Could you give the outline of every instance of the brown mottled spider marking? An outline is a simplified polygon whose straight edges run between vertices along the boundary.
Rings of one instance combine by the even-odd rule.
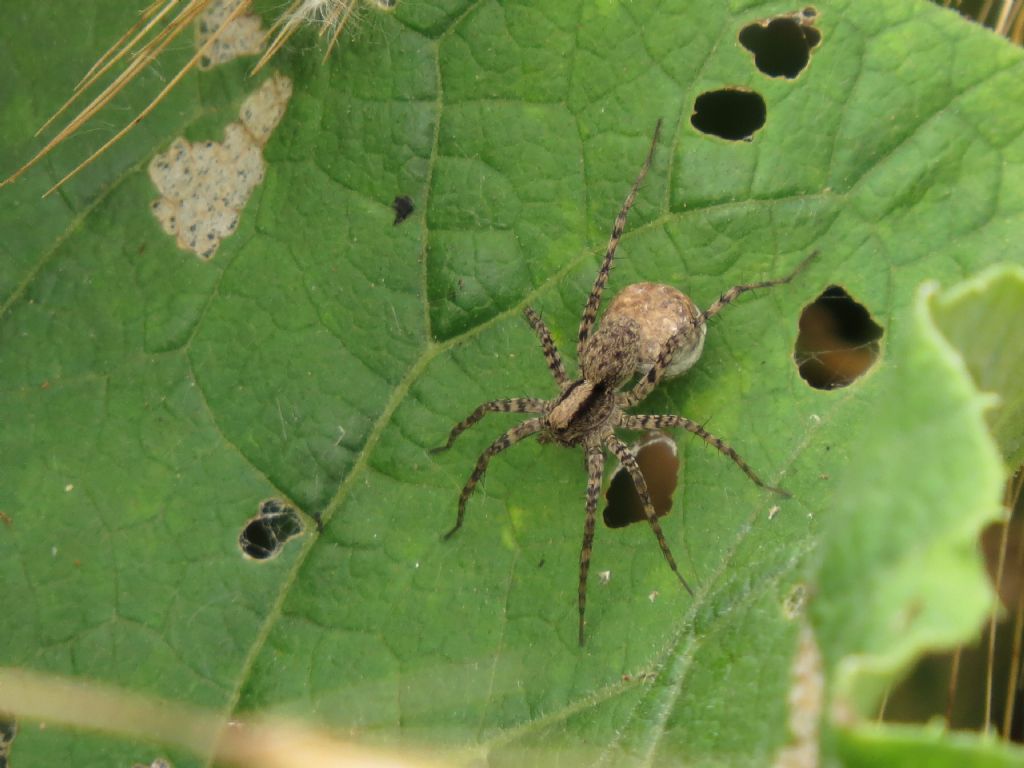
[[[653,366],[628,393],[618,391],[634,374],[639,353],[639,333],[635,322],[627,318],[606,318],[597,331],[591,334],[627,216],[651,163],[660,132],[659,119],[647,157],[615,221],[606,252],[586,304],[579,329],[578,354],[582,378],[570,381],[546,325],[532,308],[526,307],[523,314],[539,338],[549,369],[561,390],[555,399],[517,398],[485,402],[452,429],[445,444],[432,450],[433,454],[448,449],[459,435],[492,411],[537,414],[500,435],[480,456],[459,498],[457,520],[443,538],[448,539],[463,525],[467,503],[494,455],[538,432],[541,440],[584,449],[587,475],[586,514],[580,560],[578,596],[579,612],[579,644],[584,645],[586,590],[595,526],[595,514],[602,480],[605,448],[610,449],[630,474],[643,503],[645,515],[668,564],[688,593],[694,594],[679,570],[655,513],[645,481],[631,450],[613,433],[616,427],[638,430],[666,427],[681,427],[693,433],[731,459],[756,485],[784,495],[784,490],[765,484],[733,448],[692,421],[678,415],[628,415],[622,410],[641,402],[660,380],[676,348],[701,325],[744,292],[788,283],[815,254],[808,257],[789,275],[780,279],[734,286],[666,343]]]

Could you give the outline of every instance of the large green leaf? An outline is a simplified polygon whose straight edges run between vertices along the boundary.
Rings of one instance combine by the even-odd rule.
[[[974,543],[979,527],[996,515],[1004,465],[985,426],[984,370],[1019,371],[1019,352],[1006,343],[1007,362],[961,361],[947,318],[918,287],[928,279],[948,286],[994,262],[1021,259],[1012,248],[1024,222],[1024,63],[1020,52],[950,13],[918,2],[830,1],[816,5],[823,40],[797,80],[766,78],[736,39],[743,25],[794,8],[773,2],[400,2],[394,15],[370,13],[323,68],[306,34],[273,64],[295,82],[290,108],[266,148],[267,177],[210,263],[178,249],[151,216],[147,161],[179,135],[216,140],[253,86],[241,61],[189,79],[139,129],[54,197],[37,196],[99,140],[87,132],[0,195],[0,511],[0,576],[6,593],[0,664],[95,679],[236,715],[260,709],[288,713],[364,739],[459,748],[458,761],[671,764],[767,764],[791,742],[787,695],[802,625],[821,647],[827,688],[825,755],[854,761],[880,738],[859,728],[882,687],[923,650],[972,636],[991,601]],[[576,585],[585,478],[580,454],[530,441],[495,460],[458,536],[442,542],[473,459],[515,417],[495,415],[437,458],[426,452],[481,400],[556,392],[521,307],[538,307],[570,363],[576,324],[614,216],[637,172],[658,117],[664,136],[624,237],[610,292],[638,279],[677,284],[704,307],[731,284],[782,275],[814,248],[820,257],[790,285],[743,298],[714,321],[699,366],[656,392],[637,411],[687,414],[729,441],[759,471],[794,494],[784,501],[753,486],[732,464],[690,437],[681,437],[680,487],[664,528],[697,597],[681,591],[647,529],[599,530],[590,589],[587,649],[576,647]],[[37,147],[29,137],[101,51],[132,23],[135,10],[119,0],[94,0],[55,9],[28,4],[0,28],[0,168],[11,171]],[[876,369],[845,390],[811,390],[791,361],[800,309],[830,284],[842,285],[886,330]],[[146,758],[154,748],[50,727],[21,729],[12,764],[98,766]],[[696,95],[729,85],[756,90],[767,103],[767,124],[747,143],[700,135],[688,122]],[[237,533],[267,497],[283,497],[324,522],[262,564],[241,558]],[[1008,456],[1021,441],[1019,398],[1006,391],[995,426]],[[108,120],[120,123],[161,84],[159,71],[129,91]],[[417,211],[394,226],[391,200],[408,194]],[[908,749],[899,734],[881,737],[880,755]],[[191,54],[183,43],[162,66],[164,76]],[[999,316],[1021,311],[1016,293]],[[981,317],[996,284],[971,311]],[[204,764],[183,754],[176,766]]]

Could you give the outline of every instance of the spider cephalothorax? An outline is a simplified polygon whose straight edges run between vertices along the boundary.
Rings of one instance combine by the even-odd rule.
[[[667,562],[688,592],[693,593],[678,569],[653,508],[647,486],[631,449],[614,434],[615,427],[638,431],[679,426],[695,434],[733,460],[757,485],[779,493],[785,492],[764,483],[732,448],[706,431],[700,424],[679,415],[629,415],[625,410],[641,402],[660,381],[678,348],[690,345],[707,320],[745,291],[788,283],[810,257],[785,278],[734,286],[704,311],[683,323],[679,331],[666,342],[653,365],[629,391],[619,391],[636,372],[640,356],[641,339],[638,324],[626,317],[607,317],[592,334],[601,298],[629,212],[652,159],[660,130],[659,120],[646,160],[614,223],[604,259],[584,309],[579,329],[577,351],[582,377],[570,380],[544,321],[528,306],[523,313],[540,340],[549,368],[561,391],[555,399],[517,398],[490,401],[477,407],[467,418],[453,427],[446,443],[433,452],[448,450],[459,435],[492,411],[538,414],[505,432],[481,454],[460,496],[456,523],[444,538],[449,538],[462,526],[467,502],[493,456],[525,438],[537,434],[541,441],[585,449],[588,478],[585,525],[580,560],[578,595],[580,646],[584,643],[586,588],[595,524],[595,515],[603,473],[605,447],[612,451],[632,478],[644,507],[645,514]]]

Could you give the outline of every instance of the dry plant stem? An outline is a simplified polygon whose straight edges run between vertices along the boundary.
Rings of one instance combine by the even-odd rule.
[[[300,10],[305,0],[294,0],[290,6],[279,16],[267,32],[264,39],[272,41],[266,45],[266,49],[251,71],[253,75],[259,72],[265,65],[290,38],[301,24],[303,19]]]
[[[951,664],[950,679],[947,691],[947,702],[945,716],[946,724],[947,728],[952,727],[952,715],[955,701],[955,697],[958,684],[959,670],[962,652],[962,646],[958,646],[954,652]]]
[[[1009,740],[1013,718],[1020,670],[1022,633],[1024,633],[1024,590],[1019,590],[1017,604],[1015,610],[1012,651],[1011,652],[1010,672],[1007,685],[1002,734],[1005,740]],[[1017,568],[1018,574],[1024,566],[1024,558],[1018,557]],[[1020,541],[1018,554],[1024,553],[1024,541]]]
[[[1004,739],[1009,740],[1011,731],[1020,671],[1022,636],[1024,632],[1024,591],[1018,584],[1018,593],[1015,614],[1009,679],[1007,685],[1002,734]],[[1011,482],[1011,510],[1016,510],[1024,485],[1024,470],[1019,469]],[[1021,539],[1018,543],[1015,573],[1019,580],[1024,572],[1024,526],[1021,526]]]
[[[1024,6],[1023,0],[1018,0],[1015,4],[1013,18],[1014,18],[1012,27],[1009,33],[1010,40],[1016,44],[1021,44],[1024,33]]]
[[[356,765],[367,768],[439,768],[439,764],[408,754],[397,754],[338,740],[328,734],[298,723],[277,719],[259,719],[242,724],[226,722],[223,714],[150,697],[108,686],[9,668],[0,668],[0,709],[15,713],[20,718],[121,735],[189,750],[208,762],[250,768],[333,768]]]
[[[979,12],[977,16],[978,22],[984,25],[993,7],[995,0],[985,0],[984,4]]]
[[[288,40],[300,23],[300,18],[295,14],[303,0],[296,0],[289,8],[282,13],[266,33],[265,39],[269,39],[273,35],[277,34],[266,47],[266,49],[251,71],[253,75],[257,74],[266,63],[284,44]]]
[[[880,723],[884,722],[884,718],[887,707],[889,697],[892,689],[891,685],[886,687],[880,703],[877,715],[876,722]]]
[[[337,19],[338,13],[336,12],[333,17],[334,30],[321,62],[326,63],[340,36],[350,20],[356,5],[356,0],[351,0],[344,12],[344,16],[339,23]],[[324,32],[328,27],[325,27],[325,30],[321,31],[321,37]]]
[[[1005,36],[1007,31],[1012,10],[1013,0],[1002,0],[999,15],[993,29],[997,34]]]
[[[86,159],[52,186],[43,196],[47,196],[64,184],[108,149],[145,118],[150,113],[202,58],[213,45],[229,24],[248,9],[251,0],[241,0],[238,6],[226,17],[224,21],[205,42],[196,53],[168,83],[153,100],[122,129]]]
[[[988,643],[986,667],[986,691],[984,721],[984,733],[989,734],[992,725],[991,721],[996,633],[998,601],[1001,592],[1005,566],[1013,498],[1013,483],[1008,481],[1004,494],[1004,515],[1003,526],[1000,539],[999,554],[995,582],[995,591],[997,598],[997,603],[993,606],[988,625]]]

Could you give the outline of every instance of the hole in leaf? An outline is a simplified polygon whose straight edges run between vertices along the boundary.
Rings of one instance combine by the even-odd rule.
[[[652,432],[647,434],[631,447],[648,487],[656,517],[663,517],[672,509],[672,498],[678,479],[679,460],[676,444],[670,437],[658,432]],[[602,513],[607,528],[619,528],[646,519],[641,501],[631,477],[624,467],[619,466],[613,474],[606,495],[607,505]]]
[[[392,204],[393,209],[395,212],[394,225],[398,225],[411,215],[415,208],[412,199],[407,196],[396,196]]]
[[[755,65],[763,73],[771,77],[795,78],[809,64],[811,52],[821,41],[821,32],[811,25],[816,17],[816,10],[807,7],[803,12],[785,15],[756,22],[745,27],[739,32],[739,42],[754,55]]]
[[[12,743],[17,733],[17,724],[14,717],[5,713],[0,713],[0,768],[7,768]]]
[[[766,106],[763,98],[756,92],[734,88],[729,88],[701,93],[695,101],[691,124],[699,131],[732,141],[750,140],[754,133],[764,125],[766,118]]]
[[[239,546],[245,556],[255,560],[265,560],[275,557],[287,541],[303,533],[304,527],[296,509],[279,499],[269,499],[260,503],[259,514],[248,520],[238,538]]]
[[[865,373],[876,361],[880,348],[879,341],[885,331],[873,321],[867,309],[853,299],[843,288],[834,285],[828,287],[818,298],[804,309],[799,322],[800,329],[794,353],[801,377],[815,388],[828,390],[847,386]]]

